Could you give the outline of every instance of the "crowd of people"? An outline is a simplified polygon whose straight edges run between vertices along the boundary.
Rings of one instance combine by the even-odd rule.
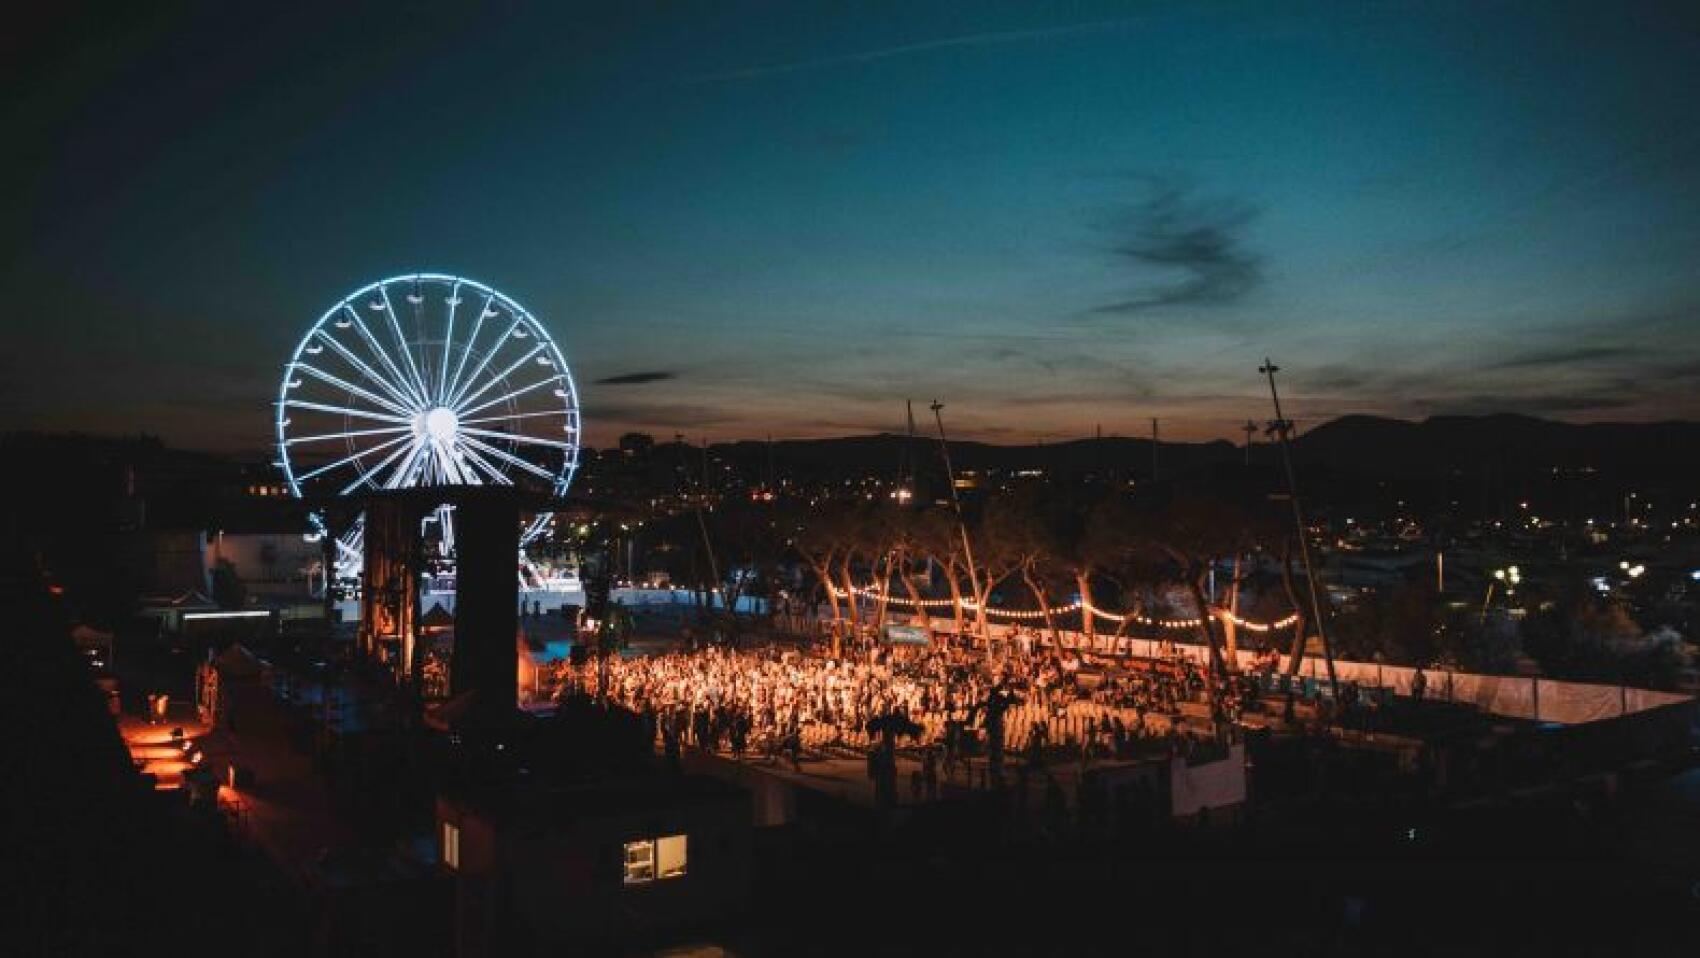
[[[1000,770],[1006,738],[1034,764],[1062,749],[1088,760],[1095,757],[1127,757],[1160,749],[1189,755],[1208,743],[1223,744],[1233,732],[1242,702],[1255,690],[1239,681],[1219,683],[1185,656],[1170,654],[1105,670],[1073,650],[1050,648],[1039,642],[1011,642],[995,656],[960,646],[897,647],[881,643],[854,644],[835,657],[821,649],[776,643],[744,648],[710,645],[647,656],[561,664],[553,677],[557,695],[598,694],[652,719],[663,748],[672,755],[688,746],[743,756],[754,753],[797,765],[805,748],[847,747],[889,752],[899,736],[916,745],[925,770],[940,762],[948,778],[971,753],[984,756],[994,772]],[[1213,734],[1201,734],[1180,720],[1183,703],[1210,704]],[[1020,719],[1019,728],[1006,728],[1012,709]],[[924,773],[919,789],[934,777]]]

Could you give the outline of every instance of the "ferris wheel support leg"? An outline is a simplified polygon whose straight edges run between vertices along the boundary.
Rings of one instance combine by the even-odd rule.
[[[481,722],[499,724],[511,720],[518,703],[516,640],[518,628],[515,558],[519,550],[519,510],[517,494],[509,487],[488,486],[464,489],[456,496],[457,518],[456,623],[450,685],[454,695],[476,690],[475,706]]]

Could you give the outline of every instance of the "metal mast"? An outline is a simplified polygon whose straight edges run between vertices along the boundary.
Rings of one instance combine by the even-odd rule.
[[[990,659],[992,650],[988,616],[983,605],[986,598],[981,592],[976,563],[973,556],[971,543],[957,489],[945,431],[942,421],[943,404],[935,399],[929,408],[935,413],[941,452],[952,503],[956,516],[976,605],[976,611],[986,645],[986,655]]]
[[[1307,533],[1296,483],[1296,475],[1291,456],[1289,439],[1292,423],[1283,417],[1274,376],[1280,369],[1267,358],[1258,371],[1266,376],[1269,384],[1275,417],[1269,428],[1278,435],[1288,487],[1288,498],[1291,503],[1302,563],[1305,569],[1308,593],[1312,606],[1312,616],[1322,645],[1331,687],[1337,696],[1337,681],[1329,642],[1327,638],[1316,584],[1317,580],[1312,566]]]

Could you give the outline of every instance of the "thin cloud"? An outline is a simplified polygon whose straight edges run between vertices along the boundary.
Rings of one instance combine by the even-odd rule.
[[[1142,17],[1130,17],[1024,30],[981,32],[870,50],[778,64],[745,68],[701,75],[691,78],[689,82],[700,83],[765,78],[839,66],[858,65],[952,49],[990,47],[1104,31],[1128,26],[1149,19]]]
[[[1640,350],[1627,347],[1600,346],[1596,347],[1579,347],[1543,350],[1521,354],[1486,364],[1485,369],[1518,369],[1579,364],[1630,357],[1639,354]]]
[[[1181,186],[1160,185],[1151,196],[1134,207],[1116,226],[1127,235],[1114,249],[1115,255],[1143,275],[1154,271],[1181,276],[1177,281],[1148,286],[1134,295],[1090,309],[1091,314],[1129,314],[1162,307],[1180,305],[1221,305],[1239,301],[1263,282],[1261,257],[1245,248],[1243,233],[1259,211],[1243,201],[1200,199]]]
[[[611,386],[647,384],[677,379],[679,375],[677,371],[643,371],[606,377],[594,381],[594,385],[607,385]]]

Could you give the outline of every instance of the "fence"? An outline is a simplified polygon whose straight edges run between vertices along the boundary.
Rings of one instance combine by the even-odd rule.
[[[1427,698],[1474,705],[1494,715],[1567,724],[1578,724],[1623,716],[1695,700],[1689,695],[1622,686],[1564,681],[1532,676],[1502,676],[1424,669]],[[1101,654],[1155,657],[1166,644],[1176,653],[1202,665],[1208,661],[1208,648],[1196,644],[1124,637],[1115,640],[1101,634],[1090,649],[1082,632],[1061,631],[1065,646]],[[1366,687],[1390,689],[1400,695],[1410,695],[1416,668],[1335,659],[1336,677]],[[1301,661],[1298,675],[1325,679],[1327,665],[1317,657],[1307,656]],[[994,641],[1011,641],[1017,627],[993,622],[989,628]],[[1253,665],[1254,653],[1240,649],[1235,655],[1240,669]],[[894,621],[920,622],[919,617],[887,614]],[[1289,658],[1283,654],[1280,667],[1285,668]]]

